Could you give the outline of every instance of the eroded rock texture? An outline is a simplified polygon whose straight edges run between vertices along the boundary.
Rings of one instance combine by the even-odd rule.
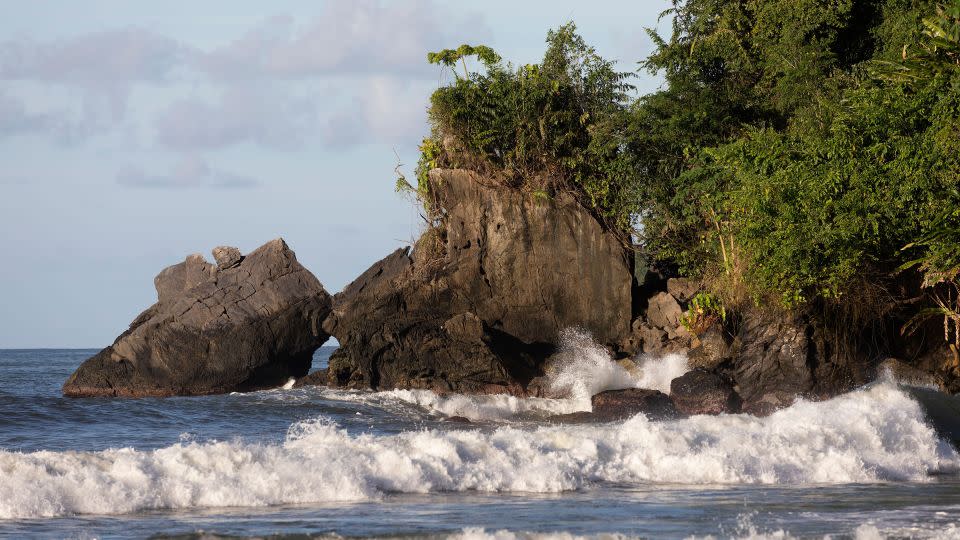
[[[114,343],[83,363],[64,384],[63,393],[69,396],[158,396],[206,394],[251,390],[280,385],[289,378],[305,376],[311,365],[313,352],[330,337],[320,327],[330,310],[331,299],[318,280],[297,262],[295,255],[282,239],[276,239],[242,258],[236,248],[217,248],[215,255],[221,267],[210,265],[199,255],[191,255],[183,262],[163,270],[155,279],[158,302],[139,315]]]
[[[342,345],[331,357],[328,384],[377,388],[431,388],[439,391],[524,393],[525,385],[540,372],[540,365],[553,350],[560,331],[573,326],[586,329],[601,343],[615,343],[630,332],[632,271],[629,258],[621,243],[571,197],[562,196],[546,201],[512,189],[487,184],[482,177],[464,170],[433,170],[430,177],[432,189],[444,212],[442,233],[428,231],[414,250],[400,249],[374,265],[335,297],[333,314],[324,326]]]

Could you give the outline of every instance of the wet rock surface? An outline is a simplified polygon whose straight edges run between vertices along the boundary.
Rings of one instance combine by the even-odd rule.
[[[555,349],[560,331],[573,326],[587,329],[599,343],[615,343],[629,333],[632,316],[632,269],[622,244],[576,201],[562,195],[550,200],[539,200],[516,190],[500,187],[466,170],[433,170],[430,177],[432,189],[444,211],[443,227],[425,233],[414,249],[400,249],[374,265],[335,297],[333,313],[324,326],[342,345],[330,358],[329,384],[361,388],[422,388],[461,392],[506,392],[525,396],[527,383],[542,374],[541,365]]]
[[[714,415],[740,412],[741,402],[732,382],[719,374],[701,368],[690,371],[671,382],[670,397],[679,412],[686,415],[697,415],[701,414]]]
[[[625,419],[641,413],[645,414],[648,418],[656,420],[677,418],[681,415],[668,395],[656,390],[632,388],[620,390],[608,390],[595,395],[591,398],[592,412],[583,417],[592,421],[611,421]],[[577,416],[582,413],[573,413]]]
[[[266,244],[242,259],[231,251],[217,258],[229,266],[216,268],[198,255],[190,255],[184,262],[162,270],[155,280],[158,302],[139,315],[114,343],[83,363],[64,384],[63,393],[69,396],[163,396],[208,394],[250,390],[279,386],[290,378],[306,375],[311,365],[313,352],[330,337],[321,328],[321,323],[331,310],[331,299],[317,279],[297,262],[295,255],[281,238]]]

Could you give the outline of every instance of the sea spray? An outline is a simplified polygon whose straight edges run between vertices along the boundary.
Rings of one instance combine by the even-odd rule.
[[[664,356],[644,355],[638,358],[636,369],[629,371],[613,360],[609,352],[593,340],[589,333],[579,329],[569,329],[562,332],[560,350],[548,375],[548,388],[557,398],[531,398],[523,399],[504,394],[484,395],[439,395],[431,391],[411,389],[369,392],[335,389],[322,389],[324,398],[365,403],[391,409],[391,402],[407,403],[444,416],[461,416],[471,420],[494,421],[542,419],[549,416],[591,410],[591,396],[605,390],[628,388],[649,388],[669,393],[671,381],[688,371],[687,357],[682,354],[668,354]]]
[[[613,360],[608,350],[593,340],[589,333],[581,329],[565,329],[561,334],[561,345],[552,372],[548,374],[550,389],[555,394],[565,396],[575,400],[589,402],[591,396],[603,391],[630,388],[644,388],[658,390],[665,393],[670,393],[670,382],[688,371],[688,364],[685,354],[669,354],[664,356],[644,355],[638,358],[636,371],[631,372]]]
[[[925,481],[931,472],[957,472],[960,456],[925,424],[920,406],[892,384],[880,384],[823,402],[799,402],[764,419],[745,415],[703,416],[668,422],[652,422],[642,415],[614,424],[565,426],[502,426],[496,429],[430,429],[389,435],[351,434],[323,417],[293,424],[282,444],[256,444],[242,441],[177,444],[156,450],[113,449],[97,452],[0,452],[0,518],[24,518],[82,513],[123,513],[158,508],[248,506],[375,499],[389,493],[422,493],[443,491],[554,492],[587,488],[596,483],[641,484],[789,484],[871,482],[886,480]]]

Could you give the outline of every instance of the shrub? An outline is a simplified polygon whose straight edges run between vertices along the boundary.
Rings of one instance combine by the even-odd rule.
[[[417,180],[426,181],[419,173],[437,165],[484,167],[507,185],[552,196],[560,191],[572,192],[614,230],[628,232],[637,207],[633,191],[637,178],[631,157],[622,144],[628,123],[627,98],[629,74],[616,71],[612,62],[604,60],[577,33],[572,22],[548,33],[547,50],[541,63],[516,67],[501,62],[498,55],[487,47],[462,45],[457,51],[447,50],[429,54],[427,60],[452,67],[463,55],[478,54],[486,69],[483,73],[464,70],[450,85],[439,89],[432,95],[429,113],[433,136],[424,143]]]

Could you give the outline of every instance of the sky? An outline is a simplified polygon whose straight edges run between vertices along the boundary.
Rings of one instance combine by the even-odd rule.
[[[586,40],[628,72],[654,48],[643,28],[654,27],[666,35],[670,21],[657,21],[669,0],[524,1],[386,0],[235,0],[142,2],[88,0],[5,2],[0,9],[0,241],[0,348],[99,348],[110,344],[137,314],[157,300],[152,279],[160,270],[198,251],[208,258],[215,245],[234,245],[246,253],[274,238],[282,236],[331,294],[341,289],[374,262],[417,238],[422,222],[412,201],[394,192],[395,166],[412,176],[419,141],[429,130],[425,111],[430,93],[451,76],[425,61],[426,52],[465,43],[489,45],[515,65],[540,61],[547,30],[573,20]],[[634,81],[639,93],[654,91],[663,82],[642,71]]]

